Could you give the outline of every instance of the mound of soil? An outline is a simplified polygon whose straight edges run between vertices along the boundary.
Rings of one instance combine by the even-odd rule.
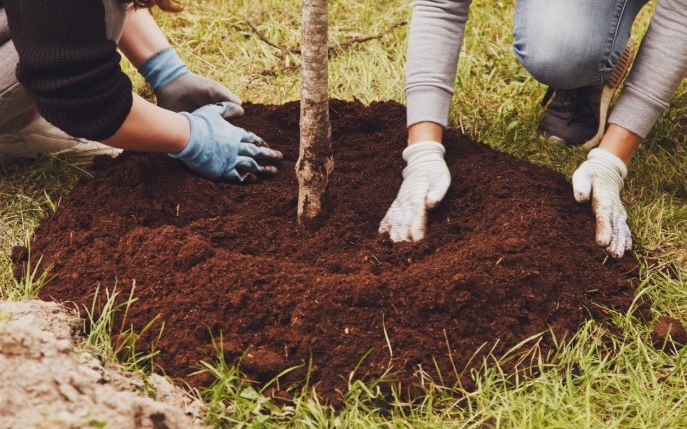
[[[134,289],[135,301],[124,323],[139,331],[155,320],[137,344],[142,352],[157,347],[156,365],[167,374],[199,387],[210,382],[207,376],[191,375],[201,361],[214,359],[213,341],[221,344],[227,363],[239,363],[242,373],[262,385],[286,369],[296,367],[280,379],[281,390],[309,379],[323,397],[334,400],[346,387],[349,374],[357,368],[356,378],[371,379],[392,368],[387,377],[411,393],[422,375],[447,385],[471,382],[458,374],[480,349],[502,353],[524,339],[548,330],[559,338],[568,337],[588,318],[607,319],[606,307],[624,311],[632,301],[636,264],[631,256],[612,262],[594,242],[594,220],[589,205],[576,204],[564,175],[501,153],[449,129],[445,137],[446,157],[454,182],[442,204],[429,215],[429,235],[420,243],[394,243],[377,233],[378,224],[400,188],[406,134],[404,106],[394,102],[359,103],[331,100],[335,170],[324,204],[326,212],[320,229],[310,232],[299,229],[296,221],[297,181],[293,170],[299,149],[299,103],[279,105],[245,105],[246,114],[237,124],[257,133],[286,156],[277,177],[246,186],[208,181],[190,172],[183,164],[165,156],[126,152],[116,159],[97,159],[93,179],[83,180],[61,204],[55,214],[40,223],[31,246],[31,259],[52,267],[53,280],[41,293],[41,298],[76,303],[79,308],[90,308],[96,288],[118,291],[120,302]],[[14,251],[18,274],[28,252]],[[545,350],[552,344],[548,333],[540,343]]]

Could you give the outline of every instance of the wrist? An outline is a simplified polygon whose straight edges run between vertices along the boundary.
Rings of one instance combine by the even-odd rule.
[[[192,115],[186,112],[180,112],[179,115],[184,118],[185,127],[181,126],[176,143],[178,150],[170,153],[168,155],[173,158],[183,159],[195,152],[197,145],[196,139],[194,139],[193,128],[192,124],[193,120]]]
[[[408,163],[415,162],[420,158],[432,157],[436,158],[437,157],[443,159],[445,153],[445,149],[443,145],[436,141],[420,141],[410,145],[403,150],[402,155],[403,159]]]
[[[154,55],[143,64],[139,69],[139,71],[150,85],[154,92],[175,79],[190,72],[173,47],[169,46]]]
[[[600,143],[599,147],[611,153],[621,159],[625,165],[629,165],[630,161],[636,150],[641,142],[642,138],[628,130],[616,124],[610,124]]]
[[[430,141],[441,142],[443,137],[443,128],[440,124],[432,122],[420,122],[412,125],[408,128],[408,145],[410,145],[425,141]]]
[[[598,147],[593,149],[589,152],[588,159],[591,160],[595,160],[603,162],[605,164],[612,166],[621,178],[625,179],[627,172],[627,167],[621,158],[620,158],[611,152],[603,148]]]

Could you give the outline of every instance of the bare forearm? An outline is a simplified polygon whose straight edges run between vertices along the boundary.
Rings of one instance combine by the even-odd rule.
[[[118,131],[111,137],[103,141],[106,145],[123,149],[146,152],[167,153],[177,153],[186,147],[190,138],[190,125],[187,119],[179,114],[159,107],[134,94],[131,111]]]
[[[418,142],[425,141],[431,141],[442,142],[443,134],[443,128],[440,124],[432,122],[420,122],[410,126],[408,129],[408,145]]]
[[[608,129],[603,137],[599,147],[612,153],[618,157],[627,165],[629,165],[631,159],[642,140],[641,137],[618,125],[614,124],[610,124]]]
[[[142,65],[155,54],[170,46],[166,37],[155,21],[148,8],[134,10],[130,8],[127,13],[124,29],[118,47],[131,63],[134,67],[138,68]]]

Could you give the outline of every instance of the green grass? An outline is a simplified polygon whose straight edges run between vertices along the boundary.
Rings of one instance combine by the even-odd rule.
[[[133,297],[135,289],[135,282],[128,297],[123,300],[118,297],[119,293],[115,287],[112,291],[106,290],[101,293],[99,285],[96,287],[91,307],[80,309],[86,314],[84,322],[84,333],[86,334],[82,347],[97,355],[102,361],[111,362],[119,362],[125,370],[135,373],[144,379],[154,365],[153,359],[159,353],[155,346],[164,330],[164,322],[157,334],[150,351],[142,352],[136,342],[145,334],[152,329],[159,316],[154,317],[139,331],[128,325],[128,313],[138,299]]]
[[[563,341],[545,365],[535,351],[523,358],[517,349],[505,358],[494,358],[473,374],[479,387],[474,391],[427,386],[427,395],[420,403],[408,404],[395,397],[382,398],[373,383],[368,385],[352,381],[342,410],[325,407],[308,391],[298,393],[296,402],[287,406],[276,404],[241,380],[239,369],[230,367],[219,358],[201,365],[216,381],[209,389],[197,393],[210,404],[208,420],[218,427],[285,428],[484,428],[687,428],[685,352],[661,351],[651,345],[650,326],[628,315],[616,315],[622,334],[612,335],[591,321],[583,326],[572,341]],[[192,70],[224,83],[246,102],[280,104],[299,99],[299,56],[291,51],[299,48],[300,2],[228,0],[191,1],[180,14],[155,13],[173,43]],[[535,133],[544,88],[530,77],[510,52],[513,2],[475,0],[468,24],[449,123],[490,146],[570,176],[586,155],[586,150],[548,144]],[[637,291],[652,299],[654,315],[673,316],[687,323],[687,120],[687,86],[682,83],[669,109],[660,119],[633,160],[623,194],[641,268]],[[330,97],[360,101],[393,100],[404,102],[403,89],[406,34],[411,0],[343,0],[330,3]],[[8,167],[0,172],[0,298],[26,299],[36,292],[34,286],[16,289],[11,273],[10,248],[15,245],[25,245],[41,218],[59,209],[59,201],[87,171],[60,160],[45,159],[25,168]],[[138,334],[126,331],[126,343],[107,342],[107,333],[121,334],[106,313],[92,321],[92,344],[108,355],[131,346]],[[536,369],[537,377],[508,379],[499,368],[506,358],[521,359],[523,369]],[[639,41],[652,11],[653,1],[641,14],[633,33]],[[135,70],[123,63],[135,82],[135,91],[149,97],[151,93]],[[391,29],[385,36],[355,45],[341,46],[348,38],[381,34]],[[138,368],[142,356],[133,356],[134,369]]]

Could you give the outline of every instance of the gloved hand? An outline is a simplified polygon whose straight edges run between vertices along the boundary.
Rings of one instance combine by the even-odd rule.
[[[170,157],[183,160],[192,170],[203,176],[213,179],[224,179],[240,182],[249,182],[257,179],[257,174],[275,175],[277,171],[276,167],[271,165],[263,166],[259,165],[256,159],[263,159],[277,161],[283,158],[282,152],[270,149],[262,139],[253,133],[233,125],[226,120],[226,115],[232,111],[232,102],[224,102],[199,108],[192,113],[184,112],[179,113],[188,119],[191,129],[189,142],[186,148],[175,154],[169,154]]]
[[[190,72],[173,47],[169,47],[156,54],[144,63],[139,70],[151,87],[157,98],[157,105],[163,108],[177,112],[191,112],[205,105],[228,101],[232,103],[231,110],[227,112],[227,118],[243,116],[244,111],[241,106],[241,99],[222,85],[208,78]]]
[[[632,247],[632,239],[630,230],[626,222],[627,218],[626,211],[620,199],[620,195],[627,172],[627,168],[622,160],[610,152],[600,148],[594,148],[589,152],[587,161],[581,164],[572,176],[573,191],[576,201],[581,202],[589,201],[591,195],[592,209],[596,216],[596,243],[605,248],[608,253],[615,258],[621,258],[625,251],[629,251]]]
[[[402,155],[407,164],[403,171],[404,180],[397,195],[380,224],[379,233],[388,232],[392,241],[418,241],[424,238],[426,227],[426,216],[427,210],[434,208],[445,196],[451,181],[450,173],[444,159],[445,148],[440,143],[432,141],[425,141],[412,144],[403,151]]]

